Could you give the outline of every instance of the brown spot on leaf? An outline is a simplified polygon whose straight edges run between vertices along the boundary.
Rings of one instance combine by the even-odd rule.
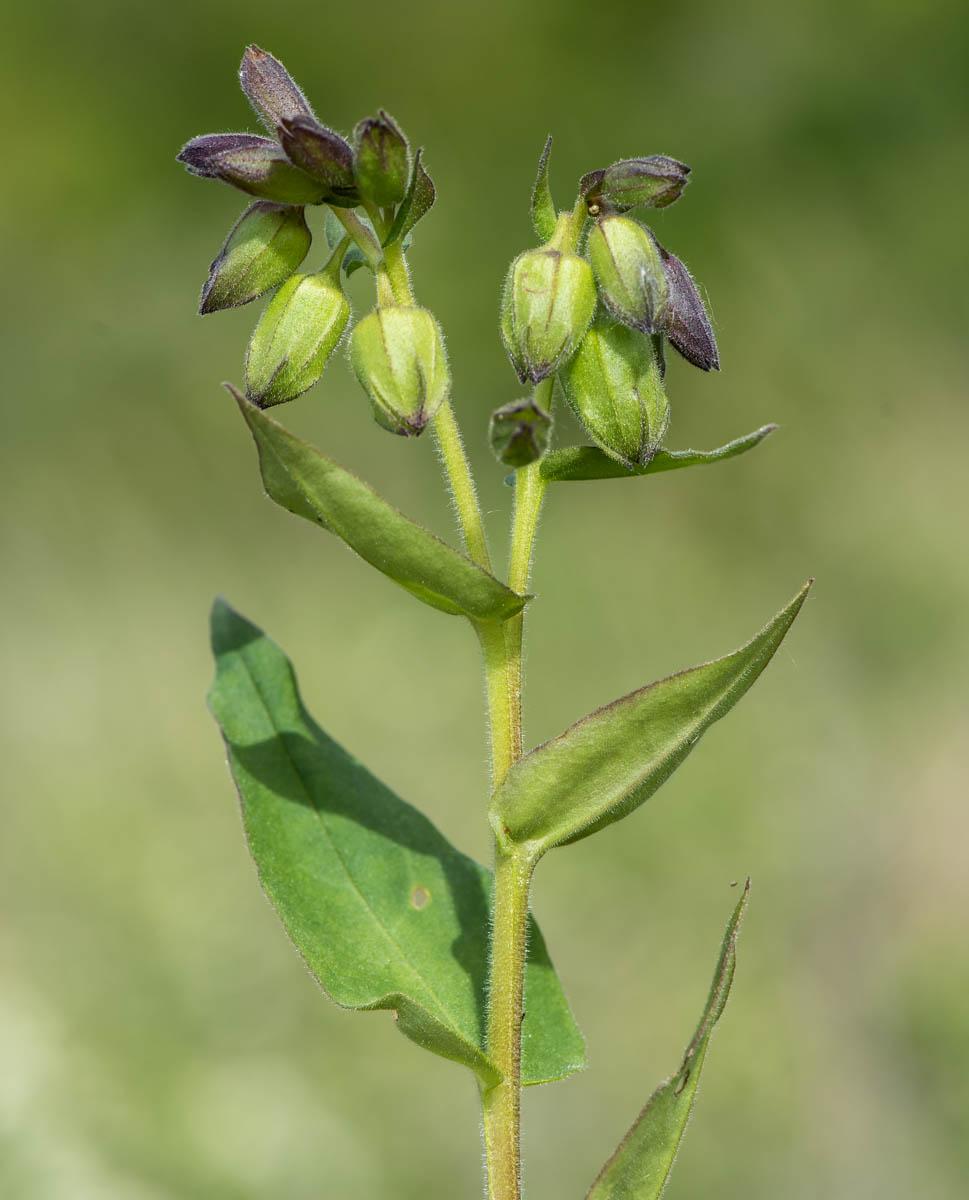
[[[413,888],[410,899],[411,906],[418,911],[426,907],[430,900],[430,894],[428,890],[419,885]]]

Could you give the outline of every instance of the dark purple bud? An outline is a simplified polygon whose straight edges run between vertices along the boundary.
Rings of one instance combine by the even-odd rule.
[[[185,145],[177,158],[192,173],[201,177],[219,179],[251,195],[289,205],[318,204],[326,194],[326,187],[291,163],[276,142],[258,136],[246,134],[212,134],[196,138]]]
[[[665,207],[677,200],[686,184],[690,168],[674,159],[660,155],[620,161],[602,171],[592,172],[580,181],[580,189],[593,216],[602,213],[621,213],[640,206],[659,208]]]
[[[703,303],[692,277],[683,263],[657,243],[669,288],[669,301],[664,326],[667,337],[676,350],[690,363],[705,371],[720,370],[718,352],[712,328]]]
[[[353,155],[350,145],[339,135],[321,125],[312,117],[298,116],[283,121],[277,132],[282,146],[290,161],[334,192],[359,203],[359,196],[353,185]]]
[[[241,87],[261,121],[271,133],[285,121],[302,115],[313,120],[313,113],[306,99],[281,63],[271,55],[257,46],[251,44],[245,51],[239,71]]]
[[[377,118],[368,118],[358,123],[354,130],[354,172],[357,185],[364,198],[381,207],[396,205],[404,198],[410,176],[410,164],[407,139],[393,120],[383,109]]]

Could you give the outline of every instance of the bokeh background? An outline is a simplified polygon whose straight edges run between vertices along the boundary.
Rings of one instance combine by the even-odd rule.
[[[969,1003],[967,744],[966,366],[969,158],[969,9],[947,0],[697,0],[682,6],[565,0],[265,5],[246,0],[140,5],[34,0],[5,14],[3,421],[0,934],[0,1194],[13,1200],[266,1200],[270,1197],[471,1197],[481,1194],[476,1097],[471,1077],[400,1038],[386,1014],[344,1014],[317,993],[259,892],[204,694],[210,679],[206,610],[220,592],[289,650],[318,720],[469,852],[487,858],[481,688],[474,641],[464,624],[423,608],[327,537],[262,498],[251,444],[219,380],[238,379],[256,306],[199,320],[194,307],[209,262],[245,200],[224,186],[188,178],[172,158],[198,132],[256,127],[234,78],[244,44],[254,40],[283,58],[324,119],[343,130],[384,104],[426,150],[440,202],[417,231],[411,257],[418,294],[447,330],[458,407],[498,546],[511,497],[482,437],[490,409],[519,393],[495,331],[499,288],[508,260],[532,242],[526,203],[543,138],[555,132],[551,182],[564,207],[580,174],[624,156],[666,151],[695,167],[686,196],[654,224],[708,290],[725,369],[713,378],[671,361],[672,445],[710,447],[774,419],[782,430],[752,455],[714,467],[637,481],[559,486],[541,526],[528,664],[527,737],[534,744],[615,695],[742,643],[812,574],[819,582],[793,633],[756,689],[636,817],[542,863],[534,905],[589,1045],[589,1072],[524,1096],[526,1176],[530,1200],[580,1196],[656,1082],[675,1069],[701,1008],[737,878],[754,877],[734,996],[712,1046],[696,1113],[668,1197],[956,1199],[969,1191]],[[455,535],[430,446],[381,434],[342,358],[284,417],[445,536]],[[358,312],[371,303],[363,271],[351,283]]]

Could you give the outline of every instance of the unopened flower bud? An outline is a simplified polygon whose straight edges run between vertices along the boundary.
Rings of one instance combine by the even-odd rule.
[[[323,126],[310,116],[299,115],[282,121],[277,130],[281,145],[290,161],[313,178],[324,184],[327,189],[326,199],[328,203],[337,203],[342,207],[352,207],[360,202],[360,197],[354,186],[353,171],[353,153],[348,143],[337,134]]]
[[[550,245],[523,253],[512,263],[505,283],[500,330],[503,342],[520,380],[537,383],[554,373],[574,351],[593,315],[596,299],[595,281],[589,264],[575,253],[554,248]]]
[[[340,341],[350,315],[350,304],[334,277],[334,271],[328,267],[318,274],[294,275],[283,284],[267,306],[250,341],[246,365],[246,384],[248,397],[262,409],[294,399],[311,387],[320,377],[330,356]]]
[[[385,429],[403,436],[417,436],[449,396],[450,377],[441,333],[437,321],[430,312],[417,306],[390,304],[379,306],[359,322],[351,335],[350,360],[357,377],[370,398],[375,418]]]
[[[618,322],[600,311],[574,356],[561,373],[563,388],[570,405],[596,444],[628,468],[647,465],[652,458],[668,426],[669,410],[660,367],[649,336]]]
[[[615,317],[624,324],[645,332],[653,332],[661,327],[669,299],[669,288],[661,256],[650,232],[631,218],[617,215],[607,215],[599,220],[590,233],[588,241],[588,253],[599,287],[602,300]]]
[[[247,303],[282,283],[296,271],[310,248],[311,236],[301,207],[285,206],[258,200],[246,210],[230,231],[217,258],[213,261],[201,298],[199,312],[204,314]]]
[[[265,127],[272,133],[286,120],[299,116],[314,117],[311,108],[305,97],[279,60],[256,45],[249,45],[244,53],[239,72],[241,87]]]
[[[687,361],[705,371],[716,370],[720,367],[717,346],[709,319],[696,286],[686,267],[678,258],[659,246],[670,294],[664,329],[671,344]]]
[[[380,110],[379,116],[360,121],[354,131],[354,175],[358,189],[365,199],[380,207],[396,205],[405,197],[410,175],[410,165],[407,139],[386,111]]]
[[[187,143],[177,157],[191,173],[201,177],[219,179],[249,194],[285,204],[299,205],[320,203],[326,194],[326,187],[292,164],[276,141],[249,134],[212,134],[196,138]]]
[[[516,469],[524,467],[544,456],[547,451],[551,425],[551,417],[529,399],[522,399],[504,405],[494,411],[489,423],[489,438],[492,449],[499,461]]]
[[[603,170],[590,173],[580,181],[580,189],[593,215],[601,213],[622,213],[639,206],[662,208],[677,200],[686,184],[690,168],[674,159],[659,154],[644,158],[622,160]]]

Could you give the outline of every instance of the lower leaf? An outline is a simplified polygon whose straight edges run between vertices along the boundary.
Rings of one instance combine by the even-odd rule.
[[[240,796],[248,842],[263,886],[308,967],[334,1002],[352,1009],[392,1009],[401,1032],[424,1048],[470,1067],[488,1087],[501,1076],[484,1051],[485,1003],[492,873],[455,849],[428,819],[389,790],[317,726],[302,704],[292,667],[282,651],[257,628],[219,600],[212,611],[212,642],[218,670],[208,699],[227,745],[229,764]],[[525,986],[528,1029],[523,1045],[523,1082],[538,1083],[560,1078],[584,1067],[584,1046],[536,925],[531,924]]]
[[[748,898],[750,883],[749,878],[727,927],[706,1007],[696,1032],[686,1051],[678,1072],[656,1090],[588,1192],[585,1200],[657,1200],[665,1188],[694,1103],[699,1079],[712,1031],[726,1004],[735,971],[737,936]]]

